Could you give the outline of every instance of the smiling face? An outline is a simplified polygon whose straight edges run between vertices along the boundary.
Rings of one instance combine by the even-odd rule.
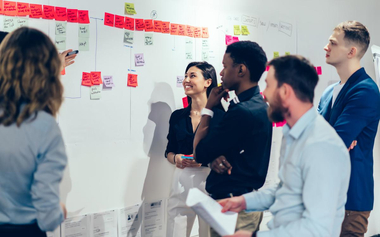
[[[329,43],[323,48],[326,52],[326,63],[327,63],[333,66],[336,66],[340,64],[345,63],[348,59],[348,55],[350,54],[352,47],[351,48],[349,44],[344,38],[344,32],[340,30],[335,30],[329,39]]]
[[[224,89],[235,90],[237,89],[238,85],[237,74],[238,76],[239,66],[235,65],[229,53],[225,53],[222,61],[223,67],[222,71],[220,73],[222,84]]]
[[[203,77],[202,70],[201,70],[195,66],[189,68],[185,75],[185,77],[183,81],[183,85],[185,92],[186,95],[191,97],[195,95],[202,94],[202,93],[206,94],[207,90],[207,89],[211,84],[211,79],[207,79],[207,80]]]
[[[267,85],[263,93],[264,96],[269,105],[268,110],[268,116],[272,122],[281,122],[285,120],[284,116],[288,111],[288,109],[284,107],[280,95],[281,86],[279,87],[278,88],[278,83],[276,78],[275,77],[275,70],[273,66],[270,66],[267,76],[265,80]]]

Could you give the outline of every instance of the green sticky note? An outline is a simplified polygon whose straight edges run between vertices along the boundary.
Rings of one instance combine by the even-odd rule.
[[[234,35],[241,35],[240,25],[234,25]]]
[[[93,85],[92,87],[91,85],[90,92],[90,99],[93,100],[97,100],[101,99],[102,85]]]
[[[242,25],[241,27],[242,35],[249,35],[250,33],[247,26],[246,25]]]
[[[78,50],[81,51],[89,51],[89,38],[87,37],[79,37],[78,40]]]
[[[78,37],[88,37],[86,38],[90,37],[89,30],[89,24],[78,24]]]
[[[290,55],[290,52],[285,52],[285,55]]]
[[[272,57],[276,58],[279,57],[279,52],[274,52],[274,56]]]
[[[66,50],[66,37],[64,36],[56,36],[55,39],[55,44],[58,50]]]
[[[134,3],[125,3],[125,14],[133,15],[137,13],[135,10],[134,5]]]

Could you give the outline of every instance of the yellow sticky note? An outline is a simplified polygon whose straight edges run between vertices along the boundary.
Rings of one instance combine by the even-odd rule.
[[[274,52],[274,56],[272,57],[276,58],[279,57],[279,52]]]
[[[234,35],[241,35],[240,25],[234,25]]]
[[[242,35],[249,35],[250,33],[247,26],[246,25],[242,25],[241,27]]]
[[[125,14],[129,14],[132,15],[136,14],[135,8],[134,7],[134,3],[125,3]]]
[[[290,55],[290,52],[285,52],[285,55]]]

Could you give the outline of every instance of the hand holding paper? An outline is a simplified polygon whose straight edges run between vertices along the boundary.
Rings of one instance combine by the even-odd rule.
[[[222,213],[222,206],[210,197],[202,192],[198,188],[193,188],[189,190],[189,193],[186,201],[186,205],[190,207],[220,235],[223,236],[228,235],[232,235],[235,231],[236,223],[238,214],[233,212],[228,212]]]

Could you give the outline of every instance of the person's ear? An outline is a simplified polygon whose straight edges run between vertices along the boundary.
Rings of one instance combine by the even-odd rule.
[[[355,47],[351,47],[351,48],[348,54],[348,58],[353,58],[357,56],[357,48]]]
[[[247,68],[244,64],[240,64],[239,67],[239,68],[238,72],[239,76],[244,76],[247,70]]]
[[[206,88],[210,87],[212,83],[212,79],[210,78],[206,80],[205,80],[204,84],[205,88]]]

